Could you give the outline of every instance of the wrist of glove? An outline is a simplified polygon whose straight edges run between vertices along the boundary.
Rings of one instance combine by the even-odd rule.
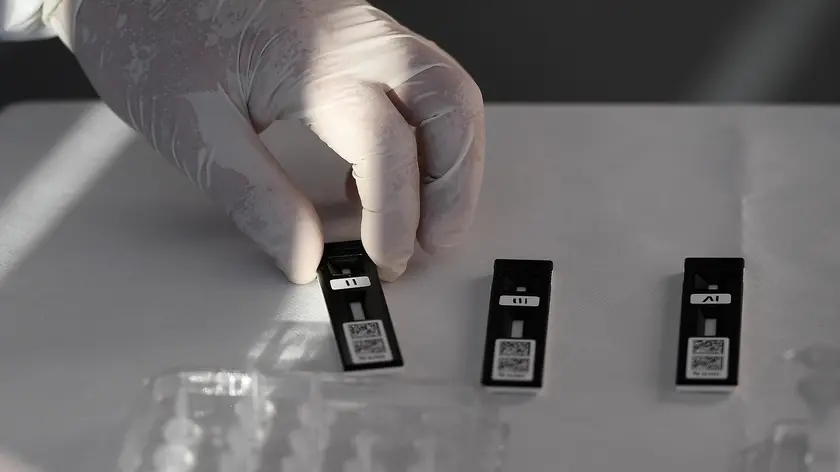
[[[469,226],[478,200],[484,161],[484,125],[482,97],[477,85],[456,61],[431,42],[415,34],[379,10],[360,0],[196,1],[85,0],[78,8],[71,43],[75,54],[99,94],[115,113],[146,137],[155,149],[227,211],[239,228],[265,250],[293,283],[305,283],[314,279],[323,248],[321,225],[313,207],[279,164],[290,156],[271,156],[257,134],[279,119],[300,119],[352,167],[352,174],[362,207],[362,241],[385,281],[393,281],[404,271],[417,239],[428,250],[457,244]]]

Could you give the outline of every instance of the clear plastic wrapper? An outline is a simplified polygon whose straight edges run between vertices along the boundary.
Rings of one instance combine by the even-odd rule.
[[[800,412],[800,417],[778,419],[771,427],[764,442],[753,447],[746,455],[744,470],[748,472],[840,472],[840,348],[827,345],[815,345],[801,349],[791,349],[784,354],[784,363],[774,368],[774,373],[789,399],[794,400],[796,410]]]
[[[745,470],[753,472],[840,472],[840,462],[838,455],[838,431],[836,422],[817,422],[805,419],[782,420],[774,424],[766,441],[752,450],[745,464]]]
[[[351,377],[340,374],[289,372],[265,374],[217,370],[195,369],[164,374],[149,381],[127,437],[120,463],[122,472],[234,472],[269,471],[299,472],[328,471],[355,472],[497,472],[502,470],[507,434],[504,424],[499,421],[496,408],[485,402],[479,391],[469,387],[422,381],[409,381],[387,377]]]

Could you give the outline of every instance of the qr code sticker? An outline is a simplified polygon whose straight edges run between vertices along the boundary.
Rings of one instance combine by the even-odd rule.
[[[725,343],[726,339],[694,339],[691,344],[691,351],[692,355],[702,355],[706,354],[719,355],[724,355]]]
[[[364,321],[344,323],[343,327],[345,336],[350,353],[351,359],[354,364],[364,364],[384,362],[390,362],[394,360],[392,352],[386,336],[384,326],[382,320],[374,320],[370,321]]]
[[[533,380],[534,376],[534,369],[536,341],[532,340],[516,339],[498,339],[495,346],[492,379],[502,381],[513,381],[528,382]]]
[[[384,340],[382,338],[378,339],[371,339],[357,340],[353,342],[353,350],[359,355],[381,355],[386,353],[386,348]]]
[[[527,341],[501,341],[498,356],[516,356],[520,357],[525,356],[525,357],[530,356],[531,347],[531,343]]]
[[[358,339],[377,338],[382,336],[382,333],[379,322],[375,321],[371,321],[369,322],[363,322],[355,324],[351,324],[348,326],[348,330],[352,339]]]
[[[723,356],[698,355],[696,356],[692,356],[691,361],[691,369],[694,371],[704,371],[719,372],[724,369]]]
[[[498,371],[506,375],[520,375],[529,373],[531,360],[527,358],[500,358],[498,364]]]
[[[686,363],[686,378],[691,379],[726,379],[728,376],[728,366],[727,368],[729,342],[728,338],[689,338],[688,343],[688,352]]]

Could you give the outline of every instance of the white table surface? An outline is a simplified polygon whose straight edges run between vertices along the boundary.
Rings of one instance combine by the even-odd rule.
[[[788,381],[772,374],[784,349],[834,341],[840,331],[840,264],[840,110],[827,108],[751,108],[488,106],[487,114],[488,149],[485,188],[471,238],[464,247],[431,257],[419,257],[405,276],[385,289],[407,363],[405,374],[476,382],[494,257],[547,258],[556,262],[549,386],[543,396],[505,406],[502,413],[512,426],[509,471],[709,471],[727,469],[734,454],[762,435],[773,418],[803,413]],[[123,423],[143,378],[172,367],[198,365],[241,366],[267,333],[299,320],[314,331],[288,331],[282,361],[295,368],[330,368],[331,347],[317,285],[294,287],[190,184],[97,104],[46,104],[7,107],[0,119],[0,445],[49,472],[111,471],[122,440]],[[682,264],[686,256],[742,256],[748,260],[742,386],[731,396],[681,396],[671,393]],[[318,202],[323,202],[332,238],[352,236],[355,223],[335,210],[345,167],[300,126],[283,124],[271,129],[265,139]],[[311,162],[334,163],[326,177],[303,174]]]

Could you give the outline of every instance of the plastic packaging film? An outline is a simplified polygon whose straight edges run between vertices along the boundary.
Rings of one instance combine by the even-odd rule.
[[[402,470],[413,472],[498,472],[502,470],[507,434],[505,425],[499,421],[495,408],[486,402],[478,391],[468,387],[424,381],[408,381],[385,377],[354,377],[345,375],[296,372],[266,373],[197,369],[168,373],[149,380],[136,412],[121,456],[120,470],[124,472],[248,472],[267,471],[310,472],[314,471],[379,472]]]
[[[744,472],[840,472],[840,396],[840,347],[829,345],[812,345],[804,348],[788,350],[780,357],[778,363],[767,373],[773,377],[773,393],[780,400],[763,405],[762,416],[769,416],[774,411],[785,411],[784,416],[778,418],[770,425],[765,438],[756,442],[744,451],[742,465]]]

